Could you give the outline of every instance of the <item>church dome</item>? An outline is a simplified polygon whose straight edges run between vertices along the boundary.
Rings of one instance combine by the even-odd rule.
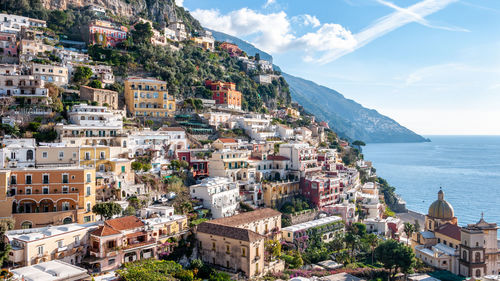
[[[430,206],[428,212],[428,216],[429,216],[436,219],[441,219],[448,220],[453,218],[454,216],[454,211],[452,205],[444,199],[444,193],[441,189],[438,193],[438,200],[434,201]]]

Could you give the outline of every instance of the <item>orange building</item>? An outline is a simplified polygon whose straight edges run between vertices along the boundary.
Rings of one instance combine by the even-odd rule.
[[[15,221],[15,229],[40,227],[50,225],[56,225],[72,223],[86,223],[96,221],[91,209],[95,204],[95,169],[90,169],[75,167],[40,168],[28,168],[5,170],[0,171],[0,217],[12,217]]]
[[[241,109],[242,96],[241,92],[237,91],[235,83],[228,82],[214,81],[206,80],[205,85],[211,90],[213,94],[213,98],[216,102],[216,104],[220,104],[229,108],[237,109]]]
[[[220,49],[225,50],[229,53],[231,57],[237,56],[241,56],[242,52],[242,50],[235,44],[233,44],[228,42],[224,42],[219,45]]]

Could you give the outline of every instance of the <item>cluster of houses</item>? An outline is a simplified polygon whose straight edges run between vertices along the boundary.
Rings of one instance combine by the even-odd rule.
[[[219,269],[251,278],[285,269],[283,260],[270,258],[265,246],[268,240],[280,241],[301,250],[307,247],[308,233],[314,233],[328,243],[349,224],[360,221],[367,225],[367,232],[398,239],[404,228],[400,219],[386,216],[378,184],[371,182],[361,184],[360,169],[369,177],[374,177],[370,163],[361,160],[353,167],[344,164],[337,150],[327,144],[328,123],[315,121],[313,116],[307,116],[310,125],[297,126],[297,121],[303,118],[297,106],[282,107],[265,114],[242,111],[243,98],[235,83],[205,80],[205,85],[212,95],[212,99],[202,100],[204,110],[190,111],[169,92],[167,83],[153,77],[122,77],[124,93],[82,85],[75,93],[82,102],[67,108],[66,113],[53,127],[58,136],[54,142],[37,142],[34,138],[3,136],[0,149],[0,217],[14,219],[14,230],[7,231],[5,238],[12,248],[7,260],[11,271],[25,280],[83,280],[90,273],[108,272],[120,268],[124,263],[167,255],[175,249],[178,241],[194,235],[194,257]],[[88,66],[92,71],[92,77],[107,85],[115,83],[112,67],[92,62],[83,51],[59,46],[43,32],[46,22],[19,16],[0,14],[0,42],[2,63],[0,67],[0,104],[16,107],[2,116],[2,123],[13,127],[50,114],[49,83],[68,89],[78,66]],[[442,215],[440,209],[429,215],[426,231],[415,235],[415,249],[422,259],[434,257],[436,265],[466,276],[481,276],[497,272],[492,260],[496,227],[483,222],[460,229],[461,239],[452,212]],[[169,194],[143,179],[147,177],[162,182],[174,175],[173,161],[184,162],[187,174],[194,184],[185,187],[196,214],[208,220],[196,225],[190,222],[192,216],[174,209],[171,199],[177,194]],[[152,44],[169,46],[171,41],[191,40],[206,51],[215,51],[215,42],[209,31],[191,38],[182,22],[172,22],[162,30],[153,29]],[[114,47],[126,40],[129,31],[126,27],[103,20],[93,20],[86,30],[86,43]],[[267,84],[280,77],[273,72],[272,62],[246,57],[238,46],[224,41],[218,48],[237,58],[258,83]],[[130,204],[130,198],[141,198],[145,203],[126,216],[119,216],[106,220],[93,212],[94,206],[103,202],[116,202],[125,210]],[[282,207],[297,199],[304,200],[311,206],[307,214],[280,213]],[[161,121],[164,125],[155,130],[136,124],[147,120]],[[137,169],[132,166],[145,158],[151,165]],[[222,136],[225,130],[243,132],[237,136]],[[293,223],[282,228],[283,217]],[[445,220],[447,224],[434,223],[434,219]],[[350,149],[347,143],[339,140],[344,149]],[[445,242],[440,233],[448,233]],[[140,18],[141,23],[152,23]]]

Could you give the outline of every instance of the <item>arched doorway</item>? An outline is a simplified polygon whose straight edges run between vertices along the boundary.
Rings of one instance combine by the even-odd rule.
[[[71,224],[73,221],[71,217],[67,217],[63,219],[63,224]]]
[[[21,225],[21,229],[31,229],[33,226],[31,222],[29,221],[24,221]]]

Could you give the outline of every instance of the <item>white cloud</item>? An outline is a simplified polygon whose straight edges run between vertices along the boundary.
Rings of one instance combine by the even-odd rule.
[[[235,36],[243,37],[250,36],[252,43],[266,52],[275,53],[302,48],[305,52],[303,59],[308,62],[324,64],[331,62],[364,46],[374,40],[409,23],[416,22],[429,27],[450,30],[456,30],[452,28],[432,25],[424,18],[459,0],[423,0],[407,8],[402,8],[384,0],[376,0],[380,3],[395,9],[395,12],[381,18],[357,34],[353,34],[347,29],[339,24],[331,23],[322,23],[314,16],[306,14],[294,17],[290,19],[284,11],[266,14],[247,8],[236,10],[224,15],[218,9],[204,10],[198,9],[192,12],[193,16],[199,20],[203,26]],[[310,26],[316,30],[297,37],[291,25],[298,22],[305,26]],[[267,0],[265,6],[273,4],[276,0]]]
[[[184,0],[175,0],[176,5],[180,7],[183,7],[183,4]]]
[[[195,10],[191,14],[200,21],[203,26],[235,36],[255,36],[252,42],[259,48],[271,53],[276,53],[283,52],[288,50],[301,48],[308,52],[306,59],[312,59],[312,54],[318,51],[325,51],[333,48],[338,49],[351,48],[355,45],[355,41],[351,33],[340,25],[336,24],[325,24],[321,25],[317,18],[309,15],[303,15],[303,20],[309,24],[317,27],[321,26],[317,31],[308,33],[300,37],[295,36],[292,31],[291,22],[284,11],[276,13],[263,14],[247,8],[243,8],[224,15],[220,14],[219,10]]]
[[[273,4],[277,3],[276,2],[276,0],[267,0],[263,7],[263,8],[267,8]]]
[[[321,24],[319,20],[316,16],[314,16],[307,14],[303,14],[305,15],[301,15],[293,17],[292,16],[292,21],[295,22],[297,22],[304,25],[304,26],[308,26],[317,27],[321,26]]]

